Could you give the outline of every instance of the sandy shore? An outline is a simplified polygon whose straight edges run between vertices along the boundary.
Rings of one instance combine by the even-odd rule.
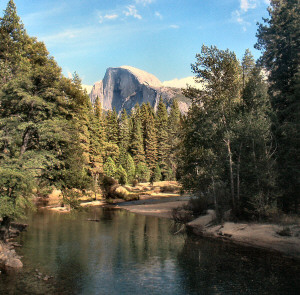
[[[203,220],[206,217],[204,216],[187,224],[187,228],[195,234],[201,236],[232,242],[236,244],[274,251],[300,260],[300,225],[293,225],[289,226],[291,236],[283,236],[279,234],[283,229],[283,226],[273,224],[241,223],[226,222],[218,225],[211,225],[211,220],[207,218],[207,224],[203,224]],[[166,218],[172,218],[171,210],[187,203],[189,198],[187,197],[175,197],[177,198],[157,199],[149,199],[123,203],[118,205],[117,208],[121,208],[129,211],[133,213]]]
[[[122,203],[115,207],[118,208],[124,209],[133,213],[159,217],[164,218],[172,218],[172,209],[175,208],[180,207],[187,203],[190,197],[175,196],[177,197],[159,198],[150,198],[141,200]]]

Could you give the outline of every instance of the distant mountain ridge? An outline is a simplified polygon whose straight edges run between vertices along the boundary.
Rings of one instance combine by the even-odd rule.
[[[128,113],[138,103],[140,104],[149,102],[152,107],[156,108],[161,96],[168,108],[171,106],[173,100],[177,99],[179,103],[179,108],[182,113],[186,113],[191,103],[191,101],[183,95],[181,89],[177,88],[164,86],[162,82],[155,76],[142,70],[129,66],[122,66],[120,67],[112,67],[107,69],[103,80],[95,83],[89,95],[93,105],[98,95],[102,104],[104,110],[112,110],[114,107],[119,114],[124,107]]]

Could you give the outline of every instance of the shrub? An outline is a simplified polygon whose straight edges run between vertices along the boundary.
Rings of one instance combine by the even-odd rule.
[[[101,182],[100,186],[104,197],[105,198],[107,199],[112,197],[114,188],[116,188],[118,185],[118,181],[111,177],[105,175],[102,179]]]

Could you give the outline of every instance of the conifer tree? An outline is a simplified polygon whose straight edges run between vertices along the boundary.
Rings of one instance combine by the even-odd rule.
[[[78,119],[81,115],[81,108],[77,109],[86,99],[76,82],[61,76],[61,70],[49,55],[44,44],[28,36],[17,14],[14,2],[10,0],[4,14],[0,21],[0,63],[6,65],[5,69],[12,74],[9,78],[1,70],[0,109],[0,158],[2,186],[0,193],[0,202],[5,201],[8,211],[0,213],[4,219],[13,217],[20,207],[19,206],[32,192],[32,187],[41,192],[47,186],[54,185],[58,188],[71,187],[83,188],[88,182],[86,170],[84,166],[83,150],[80,144]],[[9,192],[15,191],[13,195]]]
[[[123,166],[127,174],[129,184],[130,183],[132,183],[134,179],[136,174],[135,171],[135,164],[130,154],[128,152],[126,155],[125,162]]]
[[[280,189],[282,190],[281,205],[284,211],[288,211],[293,209],[295,211],[299,210],[300,170],[299,160],[300,148],[299,139],[300,121],[299,112],[300,104],[299,97],[296,93],[299,81],[300,61],[299,57],[300,53],[300,6],[298,0],[272,0],[268,10],[270,18],[264,19],[264,23],[259,25],[257,34],[258,40],[255,48],[261,50],[263,54],[259,62],[266,68],[269,73],[269,80],[270,84],[269,91],[272,107],[275,112],[275,116],[273,121],[274,127],[274,135],[278,149],[277,156]]]
[[[116,177],[118,181],[121,185],[123,185],[127,184],[128,179],[126,170],[120,165],[119,165],[116,171]]]
[[[161,180],[162,175],[161,174],[161,170],[158,164],[157,164],[154,170],[153,177],[152,176],[153,182],[157,182]]]
[[[110,109],[107,113],[106,120],[106,134],[108,142],[112,143],[113,144],[118,144],[119,142],[119,130],[118,117],[115,107],[111,112]]]
[[[177,163],[176,159],[177,155],[177,151],[180,139],[179,138],[180,120],[181,114],[179,108],[178,102],[175,98],[172,103],[168,122],[169,130],[169,136],[170,152],[169,157],[170,167],[174,173],[171,174],[175,175],[176,173],[177,167],[176,163]]]
[[[104,166],[104,174],[109,177],[115,178],[116,176],[117,167],[116,167],[115,163],[111,157],[109,157],[105,163]]]
[[[162,171],[162,175],[166,178],[166,173],[168,169],[169,164],[168,161],[170,149],[170,146],[168,140],[169,139],[168,132],[169,132],[168,127],[168,115],[167,111],[166,106],[163,101],[162,98],[160,98],[157,110],[156,117],[157,140],[158,161]]]
[[[136,165],[141,162],[145,164],[145,154],[143,142],[143,138],[142,125],[140,115],[140,109],[138,105],[134,108],[134,113],[131,118],[132,118],[132,123],[133,125],[131,137],[130,151],[133,157],[134,161]]]
[[[155,126],[155,122],[153,117],[151,113],[146,112],[145,129],[145,156],[146,162],[151,172],[152,170],[152,173],[157,164],[157,139],[156,134],[157,132]]]
[[[123,109],[120,117],[119,124],[119,132],[120,130],[119,136],[120,142],[119,140],[120,157],[119,162],[122,166],[125,164],[127,152],[128,152],[130,143],[130,126],[129,119],[127,114],[126,109]]]

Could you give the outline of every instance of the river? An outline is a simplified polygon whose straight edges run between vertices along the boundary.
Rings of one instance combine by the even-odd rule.
[[[44,210],[31,215],[27,221],[29,225],[28,231],[21,234],[17,241],[23,246],[16,251],[23,256],[24,267],[21,271],[0,275],[0,294],[125,294],[181,294],[300,294],[299,274],[300,266],[298,262],[271,253],[181,234],[174,234],[177,230],[171,220],[135,214],[122,210],[92,208],[87,211],[70,214],[61,214]],[[40,271],[43,279],[46,275],[54,277],[46,281],[36,277]],[[90,218],[99,219],[99,222],[86,221]]]

